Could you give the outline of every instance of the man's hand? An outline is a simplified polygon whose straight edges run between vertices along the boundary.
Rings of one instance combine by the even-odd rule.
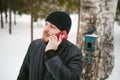
[[[58,40],[57,36],[53,35],[49,37],[49,40],[45,50],[45,52],[49,50],[57,50],[59,45],[62,41],[62,39],[61,35],[60,35]]]

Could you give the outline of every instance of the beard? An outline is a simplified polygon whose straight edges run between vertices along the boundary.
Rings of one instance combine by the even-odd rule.
[[[42,38],[42,40],[44,43],[48,43],[48,36],[44,36],[43,34]]]
[[[43,30],[42,37],[42,41],[46,43],[48,43],[48,39],[50,35],[48,34],[47,30]]]

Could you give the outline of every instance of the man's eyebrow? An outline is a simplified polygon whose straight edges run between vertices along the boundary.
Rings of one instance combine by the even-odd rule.
[[[52,24],[53,25],[51,26],[56,28],[56,26]]]

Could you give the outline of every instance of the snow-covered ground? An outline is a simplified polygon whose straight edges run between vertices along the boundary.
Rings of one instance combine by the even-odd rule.
[[[26,15],[21,15],[23,16],[17,16],[17,25],[14,25],[13,23],[12,30],[12,35],[9,35],[8,30],[8,24],[5,24],[3,29],[0,28],[0,80],[16,80],[17,77],[24,57],[27,51],[28,47],[30,43],[30,16]],[[106,80],[120,80],[119,73],[120,75],[120,68],[119,70],[120,64],[120,57],[119,59],[120,53],[120,25],[119,27],[116,23],[115,25],[114,35],[115,41],[114,40],[115,45],[114,46],[115,50],[114,55],[115,53],[115,66],[111,75],[109,79]],[[71,15],[72,20],[73,24],[72,23],[72,28],[69,34],[69,38],[67,38],[75,44],[76,40],[77,26],[77,15]],[[34,39],[41,38],[43,28],[44,24],[44,20],[42,21],[38,20],[40,21],[34,23]],[[1,27],[1,23],[0,25]]]
[[[113,70],[110,76],[107,80],[120,80],[120,24],[119,26],[116,22],[114,25],[114,51],[115,61],[115,65]]]

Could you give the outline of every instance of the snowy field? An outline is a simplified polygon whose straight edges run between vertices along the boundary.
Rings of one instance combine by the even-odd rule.
[[[4,28],[2,30],[0,27],[0,80],[16,80],[17,77],[24,57],[27,51],[28,47],[30,43],[30,16],[26,15],[21,15],[23,16],[17,16],[17,25],[12,24],[12,35],[9,35],[8,28],[8,24],[4,24]],[[115,61],[115,65],[112,74],[111,74],[109,79],[106,80],[120,80],[120,76],[119,78],[120,72],[120,68],[119,70],[120,64],[120,57],[119,59],[120,53],[120,25],[119,27],[116,23],[115,25],[114,34],[114,47]],[[77,26],[77,15],[71,15],[72,20],[73,24],[72,23],[72,28],[69,34],[69,38],[68,39],[75,44],[76,40]],[[34,23],[34,39],[36,39],[41,38],[42,32],[44,25],[44,20],[42,21],[38,20],[40,21]],[[0,25],[1,27],[1,23]]]

